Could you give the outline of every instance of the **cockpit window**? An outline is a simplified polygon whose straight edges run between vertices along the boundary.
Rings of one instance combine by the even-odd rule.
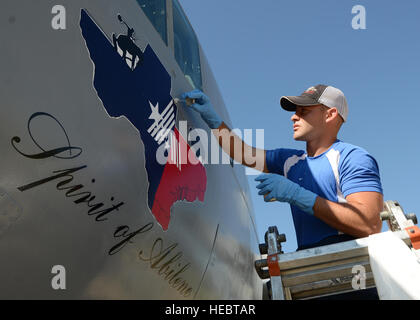
[[[202,90],[202,83],[200,61],[198,42],[194,32],[177,0],[173,0],[173,18],[174,40],[175,59],[183,72],[187,80],[192,86],[194,88]]]
[[[136,0],[148,18],[162,38],[166,45],[168,45],[167,35],[166,4],[166,0]]]

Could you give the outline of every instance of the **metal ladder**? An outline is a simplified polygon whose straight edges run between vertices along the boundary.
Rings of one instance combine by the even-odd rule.
[[[269,291],[269,298],[276,300],[285,300],[306,299],[334,295],[354,291],[363,279],[364,288],[373,288],[375,284],[369,260],[368,245],[368,237],[289,253],[283,253],[281,243],[286,241],[285,235],[278,233],[277,227],[270,227],[265,235],[265,243],[259,245],[260,253],[268,258],[255,261],[255,268],[261,279],[270,279],[271,287]],[[416,215],[412,214],[405,215],[400,205],[395,201],[385,201],[384,210],[381,214],[381,219],[387,221],[391,231],[413,249],[420,249],[420,231],[418,227],[413,225],[417,223]],[[360,269],[365,272],[360,273]]]

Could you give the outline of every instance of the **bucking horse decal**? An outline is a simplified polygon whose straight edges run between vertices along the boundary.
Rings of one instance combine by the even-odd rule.
[[[121,34],[117,37],[113,32],[112,36],[113,44],[115,48],[120,54],[125,61],[131,69],[131,71],[135,69],[137,65],[141,65],[143,61],[143,54],[140,48],[135,44],[135,40],[134,35],[135,34],[134,29],[129,26],[122,18],[120,14],[118,14],[117,17],[120,22],[124,24],[127,28],[127,35]]]

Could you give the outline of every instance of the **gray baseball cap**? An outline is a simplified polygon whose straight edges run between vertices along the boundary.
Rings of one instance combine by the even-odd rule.
[[[313,106],[317,105],[322,104],[329,108],[335,107],[340,115],[345,122],[347,120],[348,112],[348,108],[347,101],[342,91],[334,87],[320,84],[315,86],[311,87],[306,90],[299,96],[282,96],[280,100],[280,104],[282,108],[288,111],[296,111],[296,106]]]

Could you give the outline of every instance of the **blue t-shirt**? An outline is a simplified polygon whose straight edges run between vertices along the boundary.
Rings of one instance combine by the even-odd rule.
[[[380,180],[379,169],[376,161],[365,149],[337,140],[327,151],[316,157],[309,157],[303,150],[283,149],[268,150],[266,154],[266,164],[269,172],[283,175],[292,181],[326,199],[335,202],[346,202],[345,197],[356,192],[371,191],[383,193]],[[312,245],[330,236],[335,236],[342,233],[316,217],[304,212],[295,206],[291,205],[291,209],[299,247]]]

